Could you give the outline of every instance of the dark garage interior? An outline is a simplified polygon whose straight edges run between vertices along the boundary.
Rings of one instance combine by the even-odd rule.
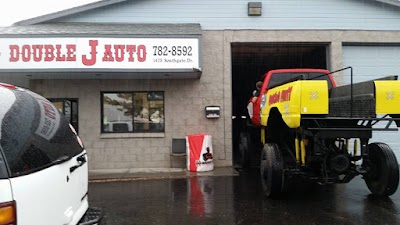
[[[246,107],[249,100],[255,87],[255,83],[262,79],[263,75],[270,70],[278,69],[301,68],[308,68],[327,69],[327,44],[321,43],[317,44],[265,43],[233,43],[232,46],[232,109],[233,121],[232,125],[233,152],[233,164],[235,168],[258,167],[260,151],[262,147],[259,143],[259,130],[248,125],[247,120],[248,116]],[[251,140],[244,143],[244,135]]]

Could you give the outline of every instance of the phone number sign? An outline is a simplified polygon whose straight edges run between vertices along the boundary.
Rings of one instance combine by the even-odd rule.
[[[151,70],[166,69],[190,69],[199,68],[199,40],[196,38],[0,38],[0,69],[114,69],[118,70],[129,69]]]

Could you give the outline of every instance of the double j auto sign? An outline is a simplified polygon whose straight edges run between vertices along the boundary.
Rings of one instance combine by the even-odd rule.
[[[154,69],[188,69],[199,68],[199,41],[195,38],[86,38],[2,38],[0,41],[0,69],[83,69],[87,68],[96,69]]]

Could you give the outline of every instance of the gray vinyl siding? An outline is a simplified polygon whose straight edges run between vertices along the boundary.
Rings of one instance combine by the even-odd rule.
[[[328,30],[332,29],[349,30],[400,30],[400,11],[399,7],[377,2],[372,0],[279,0],[262,0],[262,17],[248,17],[247,12],[247,1],[239,0],[206,0],[202,1],[194,0],[133,0],[117,4],[58,19],[54,22],[84,22],[107,23],[200,23],[204,30],[243,29],[283,30],[288,29],[309,29]]]

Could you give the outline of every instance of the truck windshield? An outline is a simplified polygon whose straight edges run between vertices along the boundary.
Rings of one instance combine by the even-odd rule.
[[[313,72],[314,73],[300,72],[295,72],[291,73],[274,73],[270,78],[268,85],[268,89],[275,87],[288,82],[296,80],[296,78],[306,80],[327,80],[328,82],[328,87],[332,89],[332,84],[330,78],[329,80],[329,76],[323,73]]]

